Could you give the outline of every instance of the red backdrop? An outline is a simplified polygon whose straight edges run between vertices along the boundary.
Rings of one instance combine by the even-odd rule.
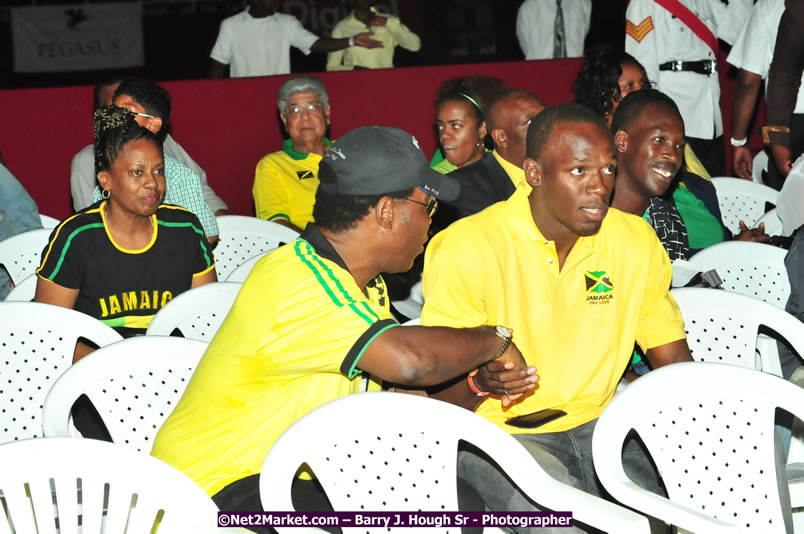
[[[258,78],[165,82],[164,86],[173,96],[173,136],[206,171],[210,184],[229,205],[232,214],[254,215],[251,189],[256,163],[265,154],[279,149],[283,136],[276,106],[276,93],[288,76]],[[349,129],[363,125],[396,126],[416,135],[428,157],[436,147],[432,103],[437,86],[447,78],[474,73],[482,73],[501,78],[513,87],[531,90],[550,105],[572,100],[570,88],[580,66],[581,60],[573,59],[378,70],[318,74],[328,88],[332,111],[331,137],[335,139]],[[71,213],[69,185],[70,162],[75,154],[91,141],[92,87],[78,87],[0,91],[0,110],[3,126],[0,130],[0,146],[8,166],[36,200],[42,213],[62,219]],[[721,74],[724,116],[729,136],[731,80]]]

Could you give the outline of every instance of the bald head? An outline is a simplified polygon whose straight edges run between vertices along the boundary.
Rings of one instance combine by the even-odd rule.
[[[543,103],[536,95],[524,90],[512,90],[494,101],[489,108],[487,119],[488,126],[497,152],[507,161],[521,168],[525,158],[527,130],[531,119],[541,112],[545,107]]]

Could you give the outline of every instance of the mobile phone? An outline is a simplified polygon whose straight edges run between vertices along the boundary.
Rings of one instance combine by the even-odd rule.
[[[512,426],[520,428],[526,428],[530,429],[539,427],[566,415],[568,414],[562,410],[552,409],[546,409],[540,411],[510,418],[505,421],[506,424]]]

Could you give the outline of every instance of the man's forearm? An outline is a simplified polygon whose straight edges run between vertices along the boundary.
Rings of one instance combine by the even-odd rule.
[[[732,137],[736,139],[743,139],[747,137],[751,118],[753,114],[761,83],[761,77],[757,74],[741,69],[740,68],[734,89],[732,108]]]
[[[319,53],[325,53],[338,51],[349,47],[349,38],[340,38],[336,39],[320,37],[312,46],[311,51]]]
[[[646,350],[646,355],[653,369],[667,365],[687,361],[694,361],[691,355],[686,339],[682,339]]]
[[[765,143],[789,146],[789,127],[804,66],[804,33],[801,29],[804,25],[804,2],[786,2],[787,7],[780,21],[774,53],[768,77],[767,99],[767,127],[763,130]]]
[[[384,330],[366,349],[358,364],[360,368],[385,381],[405,387],[415,386],[423,387],[441,384],[478,368],[485,363],[496,358],[504,342],[495,332],[493,327],[482,327],[457,329],[444,327],[402,326]],[[517,368],[526,366],[517,349],[518,361]]]
[[[443,383],[477,368],[498,356],[498,352],[504,342],[495,332],[493,327],[482,327],[457,329],[442,327],[408,327],[403,330],[415,329],[414,335],[404,336],[403,340],[398,341],[398,348],[406,353],[407,364],[403,372],[406,376],[403,381],[393,380],[405,385],[418,386],[430,386]],[[393,333],[396,328],[388,332]]]
[[[480,396],[471,389],[468,383],[466,374],[462,374],[454,380],[436,387],[428,391],[429,396],[443,401],[451,403],[471,411],[474,411],[486,397]]]

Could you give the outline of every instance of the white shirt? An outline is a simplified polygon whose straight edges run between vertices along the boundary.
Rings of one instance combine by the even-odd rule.
[[[538,59],[553,59],[554,33],[556,10],[556,0],[526,0],[520,7],[517,15],[516,28],[517,38],[527,60]],[[591,0],[563,0],[562,7],[564,21],[567,57],[583,57],[585,39],[590,27],[592,4]]]
[[[211,58],[220,63],[230,65],[230,77],[241,77],[286,74],[290,73],[290,47],[294,46],[307,55],[319,37],[305,29],[295,17],[279,13],[263,18],[253,18],[247,10],[222,21],[217,40],[210,54]]]
[[[690,72],[659,71],[659,65],[669,61],[684,61],[717,60],[711,48],[670,12],[652,0],[631,0],[626,12],[627,25],[625,47],[627,52],[636,58],[646,69],[649,79],[657,84],[657,88],[672,98],[678,106],[685,123],[686,134],[692,138],[711,139],[724,133],[720,105],[720,88],[717,74],[707,75]],[[715,36],[729,43],[734,42],[748,17],[752,0],[731,0],[727,6],[719,0],[679,0],[701,20]]]
[[[790,172],[784,182],[778,197],[776,208],[778,216],[782,222],[783,226],[783,234],[787,236],[791,235],[795,230],[804,224],[804,212],[801,208],[804,204],[804,155],[801,155],[793,164]],[[773,159],[768,164],[773,165]]]
[[[748,21],[735,42],[729,55],[727,61],[736,67],[756,74],[766,80],[772,59],[780,20],[785,8],[785,0],[760,0],[755,4]],[[804,114],[804,74],[802,80],[802,85],[799,90],[794,113],[799,114]]]

